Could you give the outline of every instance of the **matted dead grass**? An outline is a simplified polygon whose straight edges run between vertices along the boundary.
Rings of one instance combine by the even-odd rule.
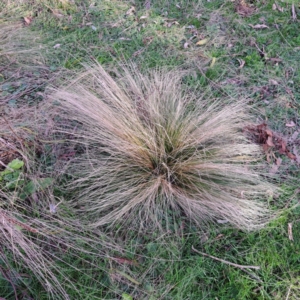
[[[0,271],[3,278],[7,280],[13,289],[15,299],[19,299],[21,291],[25,289],[20,287],[21,282],[26,281],[26,276],[34,276],[44,288],[49,299],[71,299],[67,290],[72,290],[72,295],[81,295],[72,279],[61,265],[66,264],[69,270],[73,268],[76,272],[80,273],[77,267],[65,261],[64,256],[76,260],[80,259],[81,263],[100,272],[108,272],[100,266],[93,265],[94,260],[102,261],[107,257],[112,248],[117,253],[123,250],[99,230],[95,235],[81,224],[63,198],[57,197],[53,191],[56,178],[54,173],[47,171],[39,156],[43,151],[44,141],[41,137],[48,138],[44,133],[45,128],[39,128],[35,120],[36,109],[23,107],[7,111],[8,115],[3,112],[0,116],[0,237]],[[16,160],[24,165],[15,169],[10,169],[10,163]],[[86,257],[92,257],[88,262]],[[83,276],[88,277],[83,270]],[[99,286],[103,283],[99,282]]]
[[[198,98],[185,89],[181,82],[183,76],[182,72],[157,70],[142,74],[135,65],[122,67],[120,72],[114,72],[113,77],[99,65],[95,65],[66,87],[59,88],[50,98],[60,104],[53,113],[53,118],[62,122],[58,130],[73,136],[74,142],[82,145],[84,153],[70,163],[69,172],[75,179],[68,187],[75,195],[72,203],[84,213],[91,215],[91,223],[95,226],[120,223],[134,228],[166,228],[186,218],[198,224],[208,220],[225,220],[239,228],[249,230],[260,228],[269,220],[268,200],[277,188],[267,181],[257,169],[257,164],[262,156],[261,148],[247,140],[242,131],[251,118],[247,112],[247,105],[245,101],[226,104]],[[72,123],[76,126],[65,126]]]
[[[101,273],[108,273],[99,265],[93,265],[95,261],[101,262],[110,255],[106,254],[112,249],[117,253],[122,249],[101,232],[93,233],[81,224],[62,197],[57,197],[53,191],[57,174],[51,170],[44,160],[51,159],[51,155],[58,155],[56,151],[57,145],[52,144],[52,138],[47,134],[49,123],[38,124],[39,104],[44,96],[44,87],[52,82],[53,76],[44,63],[38,42],[38,36],[33,38],[33,33],[27,30],[21,22],[0,24],[0,156],[0,275],[13,290],[14,298],[30,297],[31,291],[29,281],[36,284],[36,279],[41,283],[49,299],[69,299],[76,295],[80,295],[77,284],[73,282],[74,278],[70,278],[71,269],[93,282],[97,280],[89,276],[85,270],[79,270],[77,266],[68,262],[80,260],[80,264]],[[17,161],[20,166],[16,170],[10,167],[12,161]],[[96,282],[100,288],[102,282]]]

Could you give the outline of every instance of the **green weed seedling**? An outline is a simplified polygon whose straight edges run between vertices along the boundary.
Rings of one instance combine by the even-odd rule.
[[[7,166],[4,171],[0,172],[0,185],[2,185],[4,190],[10,191],[17,190],[19,195],[20,199],[24,200],[25,199],[36,192],[41,191],[45,189],[50,186],[53,182],[53,178],[43,178],[36,180],[27,180],[23,169],[24,165],[23,161],[17,158],[11,161]]]
[[[24,165],[24,162],[19,159],[13,159],[7,166],[4,171],[0,172],[0,182],[1,186],[3,184],[5,188],[10,189],[8,190],[15,189],[18,185],[22,185],[24,183],[24,179],[20,178],[22,177],[22,169]]]

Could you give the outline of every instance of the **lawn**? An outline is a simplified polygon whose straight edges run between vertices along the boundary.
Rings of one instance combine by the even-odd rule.
[[[251,0],[188,0],[184,1],[162,0],[133,1],[109,0],[5,0],[0,3],[0,243],[0,299],[152,299],[300,299],[300,209],[299,205],[300,155],[300,3],[296,0],[267,1]],[[155,223],[147,213],[143,215],[132,209],[130,222],[111,222],[116,203],[104,205],[107,222],[97,222],[101,206],[93,207],[90,200],[98,197],[95,187],[104,173],[112,174],[102,186],[109,203],[122,201],[115,197],[118,186],[123,186],[122,176],[112,184],[115,174],[122,174],[120,165],[97,163],[97,155],[119,156],[123,165],[121,152],[110,152],[99,142],[100,148],[94,152],[82,141],[81,128],[88,124],[91,129],[87,141],[98,142],[88,117],[68,119],[69,113],[81,115],[75,104],[62,109],[56,99],[67,97],[56,92],[66,87],[81,95],[77,84],[85,85],[86,93],[96,86],[99,92],[90,94],[103,96],[103,106],[107,104],[104,82],[78,78],[98,62],[117,83],[127,85],[118,77],[123,65],[135,66],[143,75],[162,68],[166,74],[184,74],[178,84],[186,95],[193,95],[194,99],[188,110],[195,112],[199,98],[208,107],[215,104],[217,111],[244,102],[254,126],[242,114],[238,124],[241,132],[247,133],[260,152],[260,162],[245,162],[244,168],[252,166],[255,173],[277,190],[265,200],[265,205],[276,215],[262,229],[250,230],[219,216],[199,224],[183,210],[179,210],[170,223],[166,222],[169,211],[155,219],[156,226],[148,226],[147,223]],[[118,112],[115,124],[124,124],[124,131],[133,129],[126,122],[127,118]],[[225,135],[224,148],[229,152],[220,159],[229,159],[232,155]],[[126,113],[127,103],[117,102],[119,111]],[[98,167],[102,175],[94,178],[92,171]],[[82,115],[87,111],[92,117],[93,109],[86,110],[82,101]],[[245,159],[245,154],[237,153],[237,159]],[[84,195],[85,203],[75,202]],[[218,140],[218,149],[222,147],[223,140]],[[221,179],[217,177],[213,183],[218,184]],[[170,80],[176,80],[176,76],[170,75]],[[136,155],[131,163],[140,158]],[[148,206],[155,212],[157,207]]]

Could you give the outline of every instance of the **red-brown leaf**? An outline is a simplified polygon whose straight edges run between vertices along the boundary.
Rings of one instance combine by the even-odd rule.
[[[279,156],[276,160],[276,165],[279,166],[281,165],[282,161],[282,160]]]
[[[268,136],[267,141],[266,142],[268,146],[273,147],[275,146],[273,142],[272,136]]]
[[[273,132],[271,130],[267,129],[266,128],[265,132],[267,135],[272,137],[273,136]]]
[[[290,152],[288,150],[286,154],[287,156],[288,157],[293,160],[297,159],[296,158],[296,156]]]
[[[297,125],[292,121],[288,122],[290,123],[286,123],[287,128],[288,127],[293,127]]]
[[[126,259],[127,258],[113,257],[115,258],[111,258],[115,261],[121,264],[126,264],[133,265],[135,266],[139,264],[134,260]]]

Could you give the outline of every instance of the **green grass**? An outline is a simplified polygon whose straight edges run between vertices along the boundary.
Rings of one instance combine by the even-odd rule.
[[[135,1],[136,14],[126,15],[133,2],[115,0],[79,1],[66,5],[61,1],[36,1],[29,3],[24,1],[9,1],[0,5],[1,25],[10,22],[18,22],[22,17],[33,16],[33,22],[17,37],[9,30],[9,48],[0,42],[0,70],[0,102],[6,113],[11,114],[21,106],[37,107],[43,100],[45,88],[61,76],[68,76],[68,71],[59,72],[64,68],[77,72],[83,69],[81,64],[93,58],[110,71],[121,61],[131,59],[143,70],[164,66],[171,70],[177,68],[190,71],[191,75],[185,78],[184,83],[189,89],[224,102],[246,97],[258,122],[266,121],[271,129],[288,139],[299,129],[300,99],[299,4],[294,1],[298,19],[293,21],[291,17],[291,2],[276,2],[284,8],[283,12],[272,10],[273,1],[251,1],[258,11],[250,17],[243,18],[237,14],[232,1],[193,1],[153,0],[149,9],[144,5],[146,1]],[[275,175],[277,184],[284,190],[284,195],[273,200],[270,206],[280,208],[287,206],[287,210],[263,230],[253,233],[244,233],[225,224],[212,224],[204,226],[200,232],[190,224],[176,228],[164,237],[150,233],[143,236],[137,236],[129,232],[111,236],[125,251],[109,250],[104,259],[86,253],[80,258],[75,259],[78,253],[60,253],[60,261],[56,260],[63,272],[57,275],[60,282],[64,282],[66,275],[76,287],[77,292],[66,283],[65,287],[71,299],[122,299],[122,292],[138,299],[300,299],[300,209],[292,207],[298,203],[299,165],[282,155],[274,153],[282,158],[282,163]],[[50,296],[29,269],[14,262],[13,256],[6,254],[11,267],[8,271],[0,258],[0,268],[9,274],[15,271],[22,276],[10,282],[0,271],[0,295],[6,299],[14,299],[14,286],[20,299],[46,299]],[[53,170],[59,156],[48,143],[38,160],[43,170]],[[251,275],[238,268],[191,251],[193,247],[200,251],[236,264],[260,266],[260,270],[249,270]],[[55,189],[55,196],[71,198],[59,184]],[[39,56],[16,51],[30,48],[35,44],[34,50]],[[253,29],[248,24],[265,24],[270,28],[262,29]],[[288,238],[288,223],[292,224],[293,241]],[[209,39],[205,45],[197,47],[196,43],[205,38]],[[289,147],[299,149],[299,135],[298,144],[290,142]],[[294,127],[285,126],[291,121],[295,123]],[[239,68],[241,61],[245,61],[244,67]],[[58,181],[62,185],[68,178]],[[111,258],[121,258],[126,260],[115,260]]]

